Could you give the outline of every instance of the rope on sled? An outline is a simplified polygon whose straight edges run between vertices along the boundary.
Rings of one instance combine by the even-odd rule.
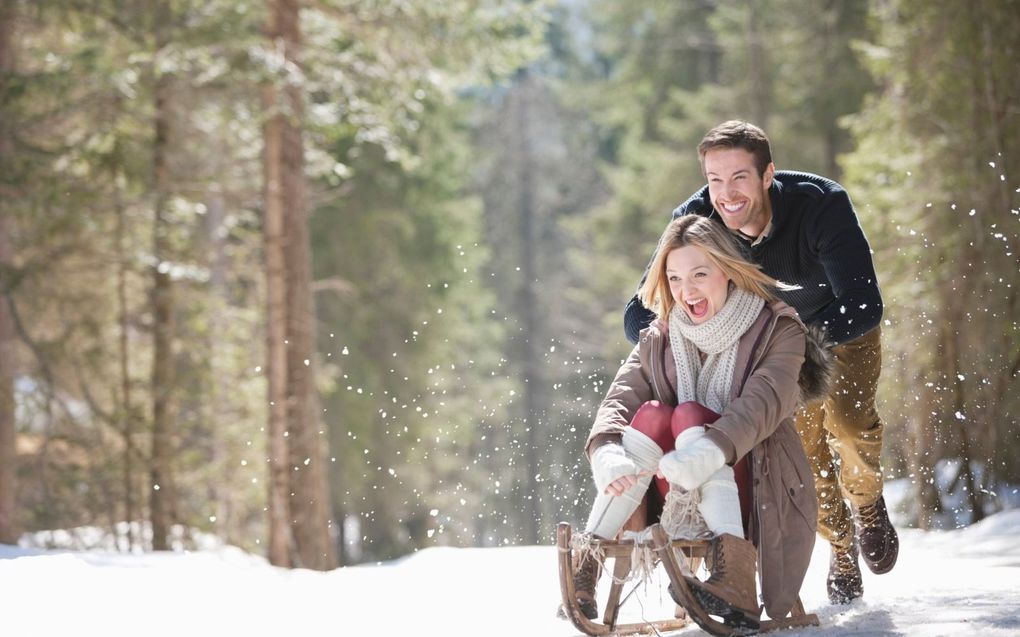
[[[698,539],[706,537],[710,532],[698,508],[701,499],[699,489],[688,491],[676,485],[672,485],[666,497],[660,523],[671,539]],[[631,568],[628,574],[621,579],[612,574],[613,580],[620,584],[635,580],[647,584],[651,579],[658,561],[651,547],[651,534],[650,527],[638,532],[628,530],[623,533],[622,540],[633,542],[631,557]],[[595,560],[602,569],[606,569],[606,551],[591,533],[576,533],[571,536],[570,545],[574,553],[575,569],[587,556]]]
[[[704,536],[709,530],[699,508],[701,500],[701,493],[699,489],[688,491],[672,483],[666,497],[661,516],[660,523],[671,539],[697,539]]]

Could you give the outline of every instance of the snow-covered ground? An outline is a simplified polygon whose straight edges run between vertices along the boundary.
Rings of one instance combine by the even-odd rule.
[[[463,549],[432,548],[384,565],[343,568],[329,573],[276,569],[262,559],[231,548],[187,553],[129,555],[106,552],[49,551],[0,545],[0,633],[7,637],[65,635],[329,635],[339,637],[569,636],[578,634],[571,625],[553,617],[559,594],[555,550],[552,546]],[[829,607],[823,593],[828,549],[819,542],[802,594],[807,609],[820,615],[822,627],[781,633],[785,635],[1010,636],[1020,634],[1020,510],[1008,510],[961,530],[929,532],[901,529],[901,556],[893,573],[878,577],[865,571],[865,598],[849,606]],[[663,585],[651,584],[630,604],[631,621],[643,611],[651,618],[662,618],[673,611]],[[696,627],[688,627],[677,635],[704,634]]]

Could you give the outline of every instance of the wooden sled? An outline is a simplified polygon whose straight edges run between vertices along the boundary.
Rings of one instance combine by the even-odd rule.
[[[586,618],[576,601],[573,578],[573,566],[570,524],[563,522],[558,525],[557,542],[562,603],[567,616],[578,630],[588,635],[625,635],[649,632],[677,631],[693,621],[709,634],[719,637],[732,637],[784,629],[820,625],[816,614],[806,614],[799,598],[788,618],[762,620],[757,628],[729,626],[705,611],[688,586],[684,576],[693,576],[707,552],[709,542],[705,540],[671,540],[658,523],[651,526],[651,539],[643,545],[650,547],[657,561],[663,565],[676,598],[686,612],[687,616],[639,623],[618,624],[619,611],[623,604],[621,600],[625,580],[631,569],[633,542],[605,541],[594,541],[606,557],[607,567],[609,558],[613,558],[613,578],[603,617],[600,621]]]

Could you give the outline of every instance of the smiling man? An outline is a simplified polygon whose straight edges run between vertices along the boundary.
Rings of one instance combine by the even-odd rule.
[[[710,130],[697,148],[707,185],[674,210],[673,218],[693,213],[719,221],[742,239],[751,258],[771,277],[800,289],[776,291],[779,297],[797,310],[804,323],[822,326],[834,347],[835,375],[828,398],[805,406],[797,416],[797,427],[811,463],[818,497],[818,533],[832,545],[827,590],[831,603],[846,603],[864,595],[858,553],[874,573],[886,573],[895,566],[899,540],[886,512],[880,462],[883,428],[874,403],[881,363],[880,328],[883,307],[869,245],[846,191],[836,182],[813,174],[775,170],[768,137],[759,127],[740,121],[728,121]],[[633,343],[655,316],[635,296],[627,305],[624,321],[627,338]]]

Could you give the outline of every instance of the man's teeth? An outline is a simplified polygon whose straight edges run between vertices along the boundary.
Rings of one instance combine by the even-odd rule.
[[[734,212],[740,209],[744,204],[742,203],[738,203],[736,204],[723,204],[723,206],[726,210],[730,212]]]

